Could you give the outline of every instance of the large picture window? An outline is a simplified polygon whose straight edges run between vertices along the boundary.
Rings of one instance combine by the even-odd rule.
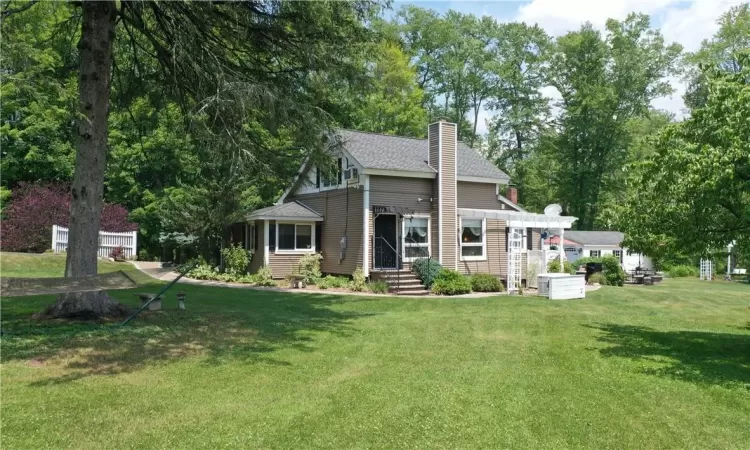
[[[462,260],[482,260],[486,259],[486,228],[484,219],[465,219],[461,218],[461,225],[460,247],[461,253],[460,255]]]
[[[282,251],[306,251],[304,252],[314,251],[314,235],[312,224],[302,224],[280,223],[277,225],[278,231],[277,230],[278,241],[277,250]]]
[[[404,259],[407,261],[412,261],[417,258],[429,257],[430,253],[429,247],[430,243],[430,237],[429,218],[425,217],[405,217],[403,223],[403,237]]]

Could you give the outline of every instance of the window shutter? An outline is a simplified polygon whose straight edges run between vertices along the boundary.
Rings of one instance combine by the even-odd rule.
[[[269,221],[269,251],[271,252],[275,252],[276,248],[276,225],[275,221]]]
[[[529,250],[533,250],[533,237],[532,228],[527,228],[527,249]]]
[[[315,249],[318,253],[322,251],[322,224],[318,221],[315,226]]]
[[[343,180],[342,175],[342,158],[338,158],[337,163],[337,168],[338,184],[341,185]]]
[[[508,243],[509,237],[509,229],[507,226],[505,229],[505,251],[507,254],[509,247],[509,241]]]
[[[316,187],[319,188],[320,188],[320,169],[318,168],[316,168]]]

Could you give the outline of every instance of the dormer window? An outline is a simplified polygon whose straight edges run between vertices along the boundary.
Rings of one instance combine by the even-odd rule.
[[[320,188],[323,187],[339,186],[342,182],[342,158],[338,157],[336,167],[329,171],[325,171],[320,168],[317,168],[316,183],[316,187]]]

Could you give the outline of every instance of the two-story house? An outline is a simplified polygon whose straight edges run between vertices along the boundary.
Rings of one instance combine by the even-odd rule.
[[[248,249],[254,250],[249,270],[254,271],[263,265],[271,267],[274,278],[291,274],[303,254],[319,251],[323,257],[321,269],[324,273],[350,275],[360,266],[368,277],[391,271],[408,271],[410,263],[417,258],[432,257],[443,266],[468,274],[489,273],[505,280],[510,290],[519,285],[524,274],[525,252],[541,249],[540,230],[570,228],[575,218],[528,213],[518,206],[515,191],[510,185],[509,177],[473,149],[457,140],[456,124],[441,121],[428,126],[428,139],[417,139],[345,130],[340,130],[342,145],[337,156],[338,171],[326,174],[311,163],[304,164],[298,177],[275,205],[254,211],[247,215],[243,230],[235,230],[235,238],[244,240]]]

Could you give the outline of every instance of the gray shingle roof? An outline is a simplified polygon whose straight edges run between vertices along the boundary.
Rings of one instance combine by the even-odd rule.
[[[565,231],[564,236],[565,240],[570,240],[583,245],[608,245],[619,246],[625,236],[622,232],[612,231]]]
[[[291,219],[322,220],[323,216],[305,205],[297,201],[267,207],[256,210],[246,216],[246,220],[253,220],[267,218],[282,219],[287,218]]]
[[[428,154],[428,139],[418,139],[355,131],[351,130],[337,130],[342,138],[344,149],[348,152],[366,169],[377,169],[432,173],[436,172],[427,164]],[[504,182],[508,181],[509,177],[476,151],[460,141],[458,147],[458,163],[457,172],[458,176],[465,176],[491,178]]]

